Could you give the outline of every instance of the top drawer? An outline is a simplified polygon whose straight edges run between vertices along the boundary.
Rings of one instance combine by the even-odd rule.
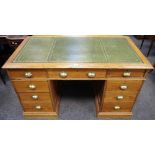
[[[17,70],[8,70],[9,77],[12,79],[15,79],[26,78],[28,79],[33,78],[31,79],[36,78],[47,78],[47,74],[45,70],[37,69],[38,70],[29,69],[31,70],[25,69],[21,69]]]
[[[145,74],[145,70],[119,70],[115,69],[117,70],[109,70],[107,73],[107,77],[121,77],[125,78],[136,77],[144,77]]]

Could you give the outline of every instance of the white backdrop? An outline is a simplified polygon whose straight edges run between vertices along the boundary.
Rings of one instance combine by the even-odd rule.
[[[0,35],[20,35],[43,34],[62,34],[69,35],[92,34],[124,34],[128,35],[139,34],[155,34],[154,6],[154,0],[75,0],[13,0],[0,0]],[[13,154],[18,155],[65,155],[89,155],[93,154],[97,155],[101,154],[110,155],[129,155],[133,154],[150,155],[154,153],[155,125],[154,121],[108,121],[102,120],[100,121],[0,121],[0,155],[7,155]]]

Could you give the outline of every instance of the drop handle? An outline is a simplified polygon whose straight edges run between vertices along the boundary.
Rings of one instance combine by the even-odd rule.
[[[32,95],[32,99],[37,100],[38,99],[38,95]]]
[[[88,75],[89,78],[94,78],[96,75],[96,73],[94,72],[89,72]]]
[[[120,96],[115,97],[118,99],[116,100],[122,100],[124,97],[120,95]]]
[[[116,110],[120,110],[121,109],[120,106],[114,106],[115,111]]]
[[[31,78],[32,77],[32,73],[30,72],[26,72],[25,75],[26,78]]]
[[[125,90],[129,87],[126,85],[121,85],[120,88],[121,90]]]
[[[59,74],[61,78],[65,78],[69,75],[65,72],[60,72],[60,74]]]
[[[11,44],[13,45],[17,45],[17,42],[13,42],[12,40]]]
[[[36,108],[35,109],[39,110],[43,108],[39,105],[38,105],[34,107]]]
[[[126,71],[126,72],[123,73],[123,76],[126,77],[130,77],[131,76],[131,72]]]
[[[30,84],[29,86],[29,90],[30,89],[32,90],[36,88],[36,86],[32,84]]]

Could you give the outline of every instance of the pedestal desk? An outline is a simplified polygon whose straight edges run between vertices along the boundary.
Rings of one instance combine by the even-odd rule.
[[[96,113],[97,117],[118,118],[132,117],[132,109],[148,72],[153,67],[128,36],[97,36],[35,36],[27,37],[20,45],[5,64],[2,68],[6,69],[21,103],[23,110],[23,115],[27,118],[51,118],[58,117],[61,93],[61,89],[60,80],[91,80],[94,88],[96,108]]]

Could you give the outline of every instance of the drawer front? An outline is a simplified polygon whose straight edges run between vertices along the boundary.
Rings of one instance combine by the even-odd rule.
[[[121,77],[125,78],[136,77],[144,77],[145,73],[145,70],[109,70],[107,73],[107,77]]]
[[[118,102],[120,103],[127,102],[134,102],[136,98],[138,93],[136,92],[118,92],[106,91],[104,97],[104,102],[116,102],[114,103]]]
[[[64,70],[59,69],[56,69],[52,70],[48,70],[48,74],[49,78],[58,79],[63,79],[61,80],[66,79],[90,79],[105,78],[106,76],[106,70],[97,69],[93,70],[95,69],[90,70],[92,69],[88,70],[90,69],[62,69]]]
[[[102,111],[105,112],[128,112],[132,111],[132,108],[134,103],[132,102],[126,102],[122,103],[114,102],[107,102],[103,103]]]
[[[23,109],[25,112],[53,112],[53,108],[51,103],[45,103],[47,102],[42,103],[34,104],[36,103],[32,103],[28,102],[30,103],[22,103]]]
[[[48,93],[20,93],[18,94],[20,98],[20,100],[24,103],[29,102],[34,103],[38,103],[51,102],[50,94]]]
[[[25,70],[20,69],[22,70],[18,69],[20,70],[8,70],[9,77],[12,79],[17,79],[24,78],[28,79],[39,78],[47,78],[47,72],[44,70],[38,70],[40,69],[36,70],[31,70],[31,69],[29,70],[25,69]]]
[[[48,83],[47,81],[24,81],[20,80],[22,81],[12,81],[15,88],[17,92],[49,92]]]
[[[132,91],[137,92],[135,91],[140,91],[141,87],[143,83],[143,80],[108,80],[106,83],[106,91]]]

